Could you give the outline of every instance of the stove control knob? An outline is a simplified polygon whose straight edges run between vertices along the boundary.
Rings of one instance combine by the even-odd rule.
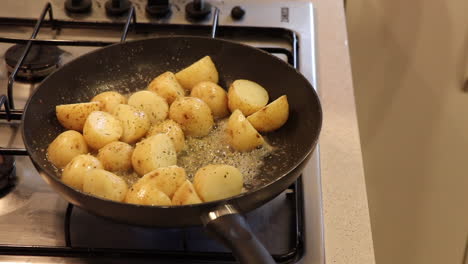
[[[108,0],[105,4],[105,8],[108,15],[113,16],[117,16],[121,15],[125,13],[130,9],[131,5],[130,1],[128,0]]]
[[[185,8],[187,18],[198,21],[201,20],[205,19],[211,12],[211,5],[208,3],[206,3],[202,0],[194,0],[186,5]]]
[[[170,13],[170,9],[169,0],[148,0],[146,7],[146,12],[151,16],[158,18],[162,18],[168,16]]]
[[[231,16],[233,20],[240,20],[244,17],[245,13],[245,10],[241,7],[240,6],[236,6],[232,8],[231,12]]]
[[[75,13],[85,13],[90,11],[91,10],[92,2],[91,0],[66,0],[65,3],[65,8],[68,12]]]

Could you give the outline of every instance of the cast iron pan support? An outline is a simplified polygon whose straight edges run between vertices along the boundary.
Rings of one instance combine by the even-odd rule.
[[[201,217],[205,227],[211,235],[232,250],[233,254],[240,263],[245,264],[272,264],[276,263],[271,255],[251,231],[245,219],[233,205],[225,204],[201,215]],[[212,39],[216,37],[216,30],[218,25],[219,9],[215,7],[213,18],[211,35]]]

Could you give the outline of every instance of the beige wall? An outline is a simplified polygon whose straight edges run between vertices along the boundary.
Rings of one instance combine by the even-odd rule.
[[[463,263],[463,255],[468,236],[468,93],[462,93],[462,85],[468,75],[468,1],[453,0],[348,0],[347,7],[349,41],[360,130],[377,264],[428,264]]]

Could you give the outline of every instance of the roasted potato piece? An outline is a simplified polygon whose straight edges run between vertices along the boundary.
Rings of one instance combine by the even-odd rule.
[[[231,85],[228,92],[228,105],[231,112],[237,109],[239,109],[246,117],[253,113],[257,111],[263,107],[268,103],[269,97],[267,91],[263,87],[256,83],[248,80],[235,80]]]
[[[96,102],[89,102],[85,103],[70,104],[60,105],[56,105],[56,114],[57,118],[61,125],[67,129],[75,130],[82,132],[84,124],[87,118],[91,112],[100,110],[100,103]]]
[[[123,134],[120,140],[129,144],[134,143],[144,136],[147,132],[150,126],[150,122],[148,117],[146,113],[142,110],[130,105],[120,104],[114,110],[114,115],[120,122],[123,129]]]
[[[85,123],[83,130],[83,135],[85,139],[87,144],[92,148],[97,150],[110,143],[119,140],[123,133],[123,129],[121,123],[115,117],[110,114],[106,112],[100,111],[93,111],[88,117]]]
[[[169,119],[151,127],[147,134],[147,136],[151,136],[155,135],[159,133],[167,134],[173,142],[177,153],[178,152],[179,152],[185,148],[185,140],[184,133],[179,124],[174,121]]]
[[[127,194],[125,198],[125,202],[127,203],[144,205],[159,206],[168,206],[172,204],[170,198],[163,192],[152,185],[142,185],[140,186],[132,186]]]
[[[200,82],[205,81],[210,81],[218,84],[218,72],[213,62],[209,56],[206,56],[184,69],[176,73],[175,76],[180,84],[186,89],[190,90],[196,85]]]
[[[199,83],[192,88],[190,96],[199,98],[203,100],[210,108],[215,119],[216,118],[223,118],[229,114],[228,105],[228,98],[227,94],[225,90],[215,83],[207,81]]]
[[[185,95],[185,91],[181,85],[180,85],[175,76],[172,72],[165,72],[152,80],[147,89],[156,93],[166,99],[167,103],[170,105],[173,101],[179,97],[183,97]]]
[[[186,180],[177,190],[172,198],[172,205],[182,205],[195,204],[202,203],[202,201],[196,192],[192,184],[189,180]]]
[[[112,142],[106,145],[99,150],[97,157],[102,164],[105,169],[112,172],[121,171],[126,171],[132,168],[131,158],[133,151],[133,147],[126,143],[118,141]]]
[[[101,110],[109,113],[113,113],[114,110],[117,105],[122,104],[126,104],[127,100],[124,96],[117,92],[113,91],[107,91],[101,93],[97,95],[91,99],[91,102],[100,102],[101,104]]]
[[[86,173],[93,169],[103,169],[103,166],[99,160],[91,155],[87,154],[83,154],[77,156],[70,161],[64,169],[62,173],[62,181],[69,186],[82,191],[83,189],[84,175],[85,177]]]
[[[174,195],[175,191],[182,185],[187,178],[185,171],[183,168],[176,166],[170,166],[168,167],[162,167],[152,171],[146,174],[135,183],[133,187],[139,187],[143,185],[152,185],[156,188],[163,192],[170,198]]]
[[[139,175],[143,175],[158,168],[167,166],[176,165],[177,159],[175,148],[173,143],[169,136],[165,134],[156,134],[137,143],[134,151],[132,155],[132,164],[134,169]]]
[[[199,169],[194,176],[194,186],[197,193],[203,201],[208,202],[226,198],[240,194],[243,186],[243,177],[240,171],[235,167],[227,165],[209,165]]]
[[[123,201],[128,191],[128,187],[125,181],[120,177],[110,172],[100,169],[94,169],[87,172],[84,177],[83,186],[83,191],[91,194],[95,196],[100,197],[119,202]]]
[[[241,151],[248,151],[253,149],[258,146],[263,145],[264,141],[263,137],[259,134],[241,112],[241,111],[237,109],[231,115],[228,122],[226,130],[228,144],[236,150]]]
[[[210,109],[208,105],[199,98],[191,97],[182,97],[174,101],[169,110],[169,117],[176,122],[181,125],[184,132],[189,136],[199,137],[206,136],[211,131],[214,124],[213,117]]]
[[[88,147],[86,143],[85,139],[79,132],[72,130],[68,130],[58,135],[52,142],[48,147],[47,152],[47,156],[49,161],[54,165],[59,168],[63,168],[75,157],[79,155],[88,153]]]
[[[268,132],[273,131],[279,128],[286,123],[289,113],[289,106],[286,95],[283,95],[271,103],[264,107],[259,110],[253,114],[247,117],[247,119],[257,131],[264,132]]]
[[[150,91],[140,91],[131,95],[128,100],[128,104],[137,108],[145,112],[148,117],[151,124],[155,124],[167,118],[168,112],[169,107],[165,99],[154,92]]]

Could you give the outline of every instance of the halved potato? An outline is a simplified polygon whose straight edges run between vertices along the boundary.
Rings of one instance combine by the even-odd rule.
[[[241,112],[240,110],[235,110],[231,115],[228,121],[226,131],[228,144],[236,150],[241,151],[248,151],[253,149],[258,146],[262,145],[264,142],[263,138],[250,123]]]
[[[223,118],[229,114],[228,105],[228,99],[227,92],[221,87],[215,83],[206,81],[199,83],[193,87],[190,96],[199,98],[203,100],[210,108],[215,119],[216,118]]]
[[[175,205],[182,205],[195,204],[202,203],[202,201],[196,192],[192,184],[189,180],[186,180],[177,190],[174,194],[172,198],[172,204]]]
[[[83,191],[99,197],[105,198],[110,200],[119,201],[119,202],[123,201],[128,191],[128,187],[125,181],[120,177],[110,172],[100,169],[93,169],[86,173],[84,177],[83,186]]]
[[[82,132],[84,124],[87,118],[91,112],[100,110],[101,106],[99,102],[89,102],[85,103],[70,104],[60,105],[56,105],[56,114],[57,118],[61,125],[67,129],[76,130]]]
[[[185,148],[185,140],[184,133],[182,129],[179,124],[172,120],[169,119],[151,127],[147,134],[147,136],[151,136],[155,135],[159,133],[167,134],[173,142],[177,153],[178,152],[179,152]]]
[[[140,91],[131,95],[128,100],[128,104],[137,108],[144,111],[148,117],[151,124],[155,124],[161,121],[166,119],[168,112],[169,107],[165,99],[154,92],[150,91]]]
[[[212,130],[214,123],[212,114],[210,109],[208,105],[199,98],[191,97],[181,97],[174,101],[170,108],[169,113],[169,117],[176,122],[181,125],[184,132],[189,136],[199,137],[206,136]]]
[[[106,112],[100,111],[95,111],[90,114],[86,120],[83,130],[83,135],[87,143],[91,148],[95,149],[99,149],[108,144],[115,141],[119,140],[123,133],[123,129],[121,123],[115,117],[110,114]]]
[[[122,141],[130,144],[136,142],[145,135],[148,130],[150,126],[150,122],[148,116],[144,111],[137,108],[131,105],[119,104],[114,110],[113,114],[120,122],[123,129],[123,133],[120,139]]]
[[[197,193],[203,201],[208,202],[226,198],[240,194],[243,186],[243,177],[240,171],[236,168],[232,166],[219,164],[221,165],[210,165],[200,168],[196,173],[194,177],[194,186]]]
[[[48,147],[47,152],[47,156],[49,161],[54,165],[59,168],[63,168],[75,157],[79,155],[88,153],[88,147],[84,138],[79,132],[72,130],[68,130],[58,135],[52,142]]]
[[[205,81],[210,81],[218,84],[218,72],[213,62],[209,56],[206,56],[184,69],[176,73],[175,75],[178,81],[185,89],[190,90],[196,85],[200,82]]]
[[[143,185],[152,185],[158,189],[163,192],[170,198],[174,195],[175,191],[182,185],[187,178],[185,171],[183,168],[176,166],[170,166],[168,167],[162,167],[152,171],[146,174],[135,183],[133,187],[139,187]]]
[[[132,155],[132,164],[134,169],[139,175],[143,175],[149,172],[157,169],[161,167],[165,167],[177,164],[177,158],[175,148],[173,143],[169,136],[165,134],[156,134],[137,143],[134,151]]]
[[[246,116],[247,116],[257,111],[263,107],[268,103],[269,97],[267,91],[263,87],[256,83],[252,81],[246,80],[235,80],[231,85],[228,92],[228,105],[231,112],[238,109]]]
[[[93,169],[103,169],[103,166],[99,160],[91,155],[87,154],[83,154],[77,156],[70,161],[64,169],[62,173],[62,181],[69,186],[82,191],[83,187],[84,177],[86,173]]]
[[[289,106],[286,95],[283,95],[271,103],[259,110],[253,114],[247,117],[247,119],[257,131],[264,132],[269,132],[275,130],[279,128],[286,123],[289,113]]]
[[[172,204],[170,198],[163,192],[154,186],[152,185],[143,185],[139,186],[132,186],[127,194],[125,198],[125,202],[127,203],[144,205],[159,206],[168,206]]]
[[[175,76],[172,72],[165,72],[152,80],[148,87],[148,90],[156,92],[159,95],[166,99],[167,103],[170,105],[173,101],[179,97],[183,97],[185,94],[184,88],[180,85]]]
[[[117,105],[122,104],[126,104],[127,100],[124,96],[117,92],[113,91],[107,91],[101,93],[97,95],[91,99],[91,102],[100,102],[102,111],[108,112],[109,113],[113,113],[114,110]]]
[[[104,168],[109,171],[126,171],[132,168],[131,158],[133,151],[133,147],[126,143],[118,141],[112,142],[106,145],[99,150],[97,157],[102,164]]]

